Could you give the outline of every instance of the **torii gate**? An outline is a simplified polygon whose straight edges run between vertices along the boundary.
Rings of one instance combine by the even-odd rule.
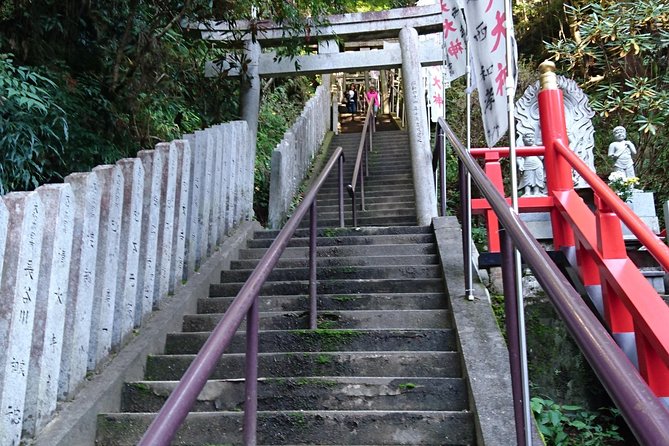
[[[261,46],[271,47],[280,45],[285,36],[282,28],[270,22],[263,23],[263,28],[251,39],[249,21],[237,21],[234,32],[248,36],[243,40],[244,56],[249,62],[244,74],[241,91],[241,116],[248,124],[255,142],[257,132],[260,101],[260,77],[272,77],[317,74],[323,74],[323,85],[330,87],[329,73],[348,72],[402,68],[404,94],[408,105],[407,119],[412,160],[418,224],[427,226],[437,214],[437,208],[432,171],[432,159],[424,90],[421,80],[420,66],[434,66],[443,64],[441,45],[431,40],[419,41],[418,35],[442,32],[441,6],[435,5],[404,8],[375,12],[334,15],[328,18],[329,24],[311,29],[309,34],[318,38],[318,53],[289,59],[275,60],[275,53],[262,53]],[[234,33],[227,23],[204,23],[196,26],[205,40],[233,40]],[[339,51],[337,40],[353,46],[362,42],[378,41],[382,39],[399,39],[399,43],[386,44],[383,48],[366,51]],[[206,70],[210,73],[225,72],[229,76],[240,76],[240,68],[224,62],[220,64],[209,63]],[[306,34],[291,37],[307,38]]]

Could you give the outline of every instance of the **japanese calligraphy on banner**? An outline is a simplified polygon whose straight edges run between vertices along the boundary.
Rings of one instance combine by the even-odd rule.
[[[434,66],[423,68],[423,75],[427,88],[427,93],[428,105],[430,109],[431,122],[437,122],[438,118],[443,116],[443,112],[444,100],[443,96],[444,92],[444,88],[442,80],[442,66]]]
[[[472,58],[473,71],[479,94],[479,101],[482,112],[486,141],[489,147],[494,146],[508,130],[508,103],[505,85],[507,74],[506,50],[505,41],[506,36],[504,0],[467,0],[465,6],[466,21]],[[513,45],[513,65],[512,69],[515,83],[517,53],[514,40]]]
[[[466,73],[466,25],[460,2],[456,0],[439,0],[441,7],[443,23],[443,47],[444,59],[446,70],[446,81],[449,82],[454,80]]]

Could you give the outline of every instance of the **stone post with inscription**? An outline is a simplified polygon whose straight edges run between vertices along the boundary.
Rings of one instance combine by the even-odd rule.
[[[153,310],[153,305],[156,292],[157,261],[158,251],[158,234],[160,211],[160,204],[162,200],[161,187],[163,164],[163,156],[160,152],[153,150],[144,150],[137,153],[144,170],[144,188],[143,197],[142,228],[143,242],[140,248],[139,271],[138,277],[139,291],[136,302],[135,319],[135,325],[140,325],[143,318]]]
[[[5,260],[0,288],[4,300],[0,308],[0,367],[2,380],[0,394],[0,403],[2,422],[0,422],[0,445],[18,445],[21,437],[33,334],[41,260],[42,243],[44,223],[44,209],[38,194],[34,192],[15,192],[3,196],[9,215],[7,230],[7,244],[4,254]]]
[[[71,260],[72,242],[76,209],[72,189],[69,184],[53,184],[41,186],[36,190],[43,204],[45,225],[38,287],[30,364],[26,397],[23,430],[32,435],[41,429],[50,419],[56,408],[66,306],[69,298],[69,284],[68,278]]]
[[[173,244],[174,250],[174,262],[172,262],[173,267],[170,273],[170,283],[173,287],[189,277],[185,273],[185,250],[187,235],[187,224],[191,209],[189,201],[191,156],[191,151],[190,144],[185,140],[176,140],[175,143],[178,157],[177,170],[177,193],[175,205],[176,218]],[[172,287],[169,291],[174,291]]]
[[[93,172],[97,173],[101,191],[100,212],[100,220],[98,232],[98,250],[96,262],[96,279],[91,322],[91,330],[88,363],[88,370],[95,370],[97,364],[110,353],[111,349],[117,293],[118,270],[119,264],[119,250],[121,231],[121,219],[122,215],[124,178],[120,167],[115,165],[102,165],[94,168]]]
[[[73,190],[75,205],[78,211],[75,215],[71,264],[69,280],[70,296],[67,303],[63,350],[61,360],[61,372],[59,376],[59,399],[72,399],[76,389],[86,376],[92,316],[96,279],[96,260],[98,256],[98,235],[100,220],[100,207],[101,193],[97,172],[89,173],[73,173],[65,178],[65,182],[70,184]]]
[[[117,278],[117,299],[114,307],[115,311],[112,339],[112,347],[117,348],[132,331],[135,325],[135,315],[139,289],[139,266],[141,246],[145,241],[142,235],[142,228],[144,189],[144,168],[139,158],[126,158],[118,161],[117,165],[121,168],[124,179],[122,218],[121,232],[122,236],[119,248],[119,266]]]
[[[406,109],[408,131],[415,191],[417,219],[419,225],[429,225],[433,217],[437,217],[437,207],[432,169],[432,159],[424,87],[422,82],[418,43],[418,35],[416,29],[404,27],[400,32],[400,44],[402,59],[402,77],[406,104],[412,105]]]
[[[156,145],[155,151],[161,154],[164,162],[162,167],[161,176],[161,197],[158,227],[158,255],[156,265],[157,269],[156,274],[156,285],[154,304],[158,303],[169,294],[169,282],[172,258],[172,251],[174,230],[175,212],[175,203],[177,183],[177,164],[178,160],[177,156],[176,145],[171,143],[160,143]]]

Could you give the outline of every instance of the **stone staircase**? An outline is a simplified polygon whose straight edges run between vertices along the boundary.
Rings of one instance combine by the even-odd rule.
[[[370,175],[364,181],[365,201],[365,211],[358,209],[357,217],[359,226],[411,226],[416,224],[415,200],[407,132],[402,131],[375,132],[373,139],[373,151],[368,154],[369,169]],[[318,195],[318,227],[339,227],[338,206],[338,190],[337,175],[332,173]],[[334,136],[330,145],[330,152],[339,145],[343,148],[346,161],[344,165],[344,187],[351,182],[352,175],[360,138],[359,134],[344,133]],[[348,193],[344,190],[345,206],[345,226],[352,226],[351,202]],[[358,182],[357,204],[360,204],[360,186]],[[303,227],[308,227],[308,216],[303,222]]]
[[[359,213],[359,228],[337,228],[335,178],[319,197],[318,278],[318,330],[308,330],[308,231],[300,228],[261,291],[258,408],[258,444],[311,444],[350,445],[399,444],[463,445],[476,443],[473,413],[469,412],[468,389],[463,374],[436,243],[432,228],[415,226],[415,214],[406,136],[400,132],[376,133],[367,191],[367,211]],[[144,381],[126,383],[122,398],[122,413],[99,415],[96,445],[135,445],[159,409],[278,232],[260,230],[221,276],[221,282],[210,286],[210,297],[199,300],[198,313],[184,317],[183,332],[168,335],[164,354],[148,357]],[[244,331],[241,327],[172,444],[187,445],[241,444],[244,395]],[[354,159],[351,147],[357,145],[357,136],[341,135],[334,139],[331,146],[343,145],[348,160]]]

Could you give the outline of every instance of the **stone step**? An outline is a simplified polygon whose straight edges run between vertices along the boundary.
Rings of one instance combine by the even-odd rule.
[[[316,274],[318,280],[352,279],[397,279],[420,278],[440,278],[442,273],[440,265],[397,265],[375,266],[356,266],[344,264],[344,265],[317,268]],[[277,282],[297,280],[309,280],[309,268],[275,268],[269,275],[268,281]],[[221,283],[246,282],[254,270],[230,270],[222,271],[220,277]]]
[[[389,294],[360,294],[338,295],[317,295],[318,310],[322,311],[333,310],[385,310],[414,309],[418,310],[425,309],[447,309],[447,299],[442,293],[413,293]],[[260,296],[259,305],[259,311],[305,311],[308,307],[309,295],[280,295],[278,296]],[[198,299],[197,312],[202,314],[213,313],[224,313],[235,297],[209,297]]]
[[[317,246],[317,254],[319,258],[332,257],[351,257],[363,255],[372,256],[420,255],[437,253],[434,244],[388,244],[386,245],[360,245],[338,246]],[[309,249],[306,247],[288,247],[284,252],[281,259],[305,259],[309,258]],[[243,260],[248,259],[260,259],[266,252],[266,248],[246,248],[239,251],[239,258]]]
[[[429,226],[414,226],[412,227],[376,227],[354,228],[341,228],[323,229],[318,231],[318,235],[327,237],[361,235],[361,236],[378,235],[420,234],[432,234],[432,228]],[[268,238],[274,239],[281,230],[263,230],[261,231],[254,231],[253,239]],[[309,231],[305,229],[298,229],[295,234],[296,237],[309,237]]]
[[[285,412],[263,411],[258,413],[258,427],[257,434],[258,444],[285,445],[325,445],[466,445],[475,443],[475,431],[472,413],[465,411],[325,411],[318,410]],[[243,444],[242,431],[243,412],[198,412],[189,414],[172,443],[173,446]],[[98,422],[97,446],[135,446],[148,427],[154,416],[146,413],[100,414]]]
[[[395,226],[412,226],[416,225],[417,219],[415,209],[411,215],[407,212],[407,215],[395,216],[378,216],[377,212],[370,214],[374,216],[360,215],[360,212],[357,217],[357,227],[368,226],[380,226],[384,225]],[[335,227],[339,225],[339,218],[337,213],[336,217],[326,216],[320,217],[318,221],[318,228]],[[352,217],[349,215],[345,217],[345,226],[353,226]],[[308,218],[305,218],[300,225],[301,228],[308,228],[310,223]],[[393,215],[393,212],[388,212],[387,214]]]
[[[317,316],[317,325],[319,329],[410,329],[433,328],[451,328],[449,310],[432,310],[390,310],[318,311]],[[309,328],[309,315],[307,311],[298,312],[263,312],[259,314],[259,326],[261,330],[296,330]],[[193,332],[212,331],[223,316],[223,313],[206,314],[184,315],[182,330],[186,332]],[[243,321],[237,330],[245,330],[246,325]]]
[[[258,377],[348,376],[369,377],[461,377],[460,359],[458,353],[445,351],[403,351],[399,352],[383,351],[366,351],[362,352],[299,352],[277,353],[260,353],[258,357]],[[145,373],[145,380],[179,380],[196,355],[154,355],[148,357]],[[220,358],[210,379],[244,378],[245,354],[225,354]]]
[[[335,235],[334,232],[331,236],[325,235],[317,237],[317,246],[324,246],[361,245],[383,245],[408,243],[413,244],[434,243],[435,239],[433,234],[426,233],[414,234],[391,234],[387,235],[383,234],[379,235]],[[247,248],[268,248],[274,240],[266,238],[247,240]],[[309,239],[306,237],[293,237],[289,242],[287,246],[292,247],[305,246],[309,246]]]
[[[387,194],[376,193],[369,196],[366,190],[365,199],[365,205],[379,205],[385,203],[389,204],[402,203],[406,203],[410,207],[415,207],[415,196],[413,188],[403,190],[401,193],[395,193],[391,195]],[[339,197],[338,192],[326,195],[319,195],[317,202],[318,209],[322,206],[339,206]],[[351,210],[352,200],[348,193],[344,191],[344,205],[345,213],[350,213]],[[360,196],[356,197],[358,208],[360,205]]]
[[[408,196],[401,197],[403,201],[380,201],[376,196],[372,201],[366,195],[365,200],[365,210],[368,212],[377,212],[389,211],[399,209],[415,209],[415,201],[412,197]],[[324,200],[317,203],[318,212],[325,213],[339,213],[339,203],[337,198],[328,203]],[[344,201],[344,214],[350,214],[352,202],[349,197],[348,200]]]
[[[347,330],[317,329],[315,330],[264,330],[259,332],[259,350],[264,353],[297,351],[306,352],[347,351],[363,351],[367,350],[384,351],[452,351],[456,350],[455,332],[451,329],[371,330]],[[165,355],[196,354],[210,335],[210,332],[194,332],[186,333],[181,332],[168,334],[166,342]],[[232,353],[242,353],[246,351],[246,341],[245,334],[237,332],[234,336],[227,352]]]
[[[338,280],[320,280],[317,284],[317,294],[336,294],[341,295],[379,293],[399,293],[410,292],[415,293],[432,292],[444,292],[444,284],[441,278],[417,279],[360,279]],[[275,295],[293,295],[308,294],[309,281],[295,281],[291,282],[265,282],[260,291],[260,296]],[[210,285],[210,297],[228,297],[237,295],[244,283],[227,283]]]
[[[379,192],[383,191],[387,193],[394,192],[400,192],[408,188],[413,188],[413,181],[405,175],[381,176],[373,176],[370,173],[370,177],[365,178],[364,185],[366,192]],[[334,178],[332,183],[323,185],[319,191],[318,195],[320,195],[334,192],[338,190],[338,179]],[[344,189],[350,182],[350,177],[344,176]],[[358,188],[360,187],[360,183],[358,181]]]
[[[376,410],[413,411],[417,410],[432,411],[466,411],[466,386],[462,378],[390,378],[328,377],[304,377],[300,378],[262,378],[258,380],[258,411],[334,410],[343,411],[369,410],[372,406]],[[207,382],[191,412],[243,411],[245,399],[245,380],[212,380]],[[122,395],[122,412],[158,412],[178,383],[177,381],[138,381],[125,384]]]
[[[439,263],[439,259],[437,255],[408,255],[404,256],[393,256],[395,257],[380,256],[321,258],[316,259],[318,268],[346,265],[351,266],[363,266],[404,265],[435,265]],[[296,268],[308,266],[308,259],[282,259],[278,261],[277,268]],[[237,260],[231,261],[230,269],[253,269],[258,264],[259,259],[255,260]]]

